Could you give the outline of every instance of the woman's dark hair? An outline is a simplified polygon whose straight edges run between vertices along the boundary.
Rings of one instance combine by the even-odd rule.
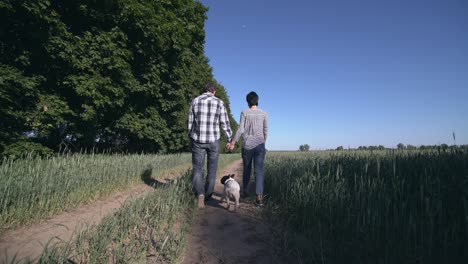
[[[257,94],[253,91],[249,93],[246,97],[247,102],[249,106],[250,107],[254,105],[258,106],[258,102],[259,98]]]

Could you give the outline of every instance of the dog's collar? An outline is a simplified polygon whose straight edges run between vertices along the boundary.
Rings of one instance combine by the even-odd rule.
[[[226,184],[230,181],[234,181],[234,179],[232,178],[228,178],[230,179],[226,180],[224,184]]]

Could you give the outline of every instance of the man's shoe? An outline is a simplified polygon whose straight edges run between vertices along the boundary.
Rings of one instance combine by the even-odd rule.
[[[257,200],[256,202],[256,206],[259,207],[263,207],[264,205],[263,200]]]
[[[204,200],[205,200],[204,197],[205,199],[204,195],[199,195],[198,198],[198,200],[197,204],[198,208],[203,208],[205,207]]]

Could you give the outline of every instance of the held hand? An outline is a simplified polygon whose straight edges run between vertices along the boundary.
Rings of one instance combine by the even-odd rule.
[[[232,150],[235,148],[235,141],[231,141],[231,143],[229,143],[229,148],[227,149]]]

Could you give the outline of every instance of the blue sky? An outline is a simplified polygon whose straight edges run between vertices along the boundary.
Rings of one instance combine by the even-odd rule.
[[[418,145],[454,143],[451,133],[455,132],[457,144],[468,144],[468,1],[462,0],[320,0],[316,1],[234,0],[201,0],[203,4],[209,7],[208,18],[205,25],[206,35],[205,51],[213,68],[215,77],[227,89],[234,117],[239,121],[240,112],[246,108],[245,95],[251,91],[256,91],[260,97],[259,107],[269,112],[269,136],[266,148],[273,150],[296,150],[302,144],[308,144],[314,149],[376,145],[395,147],[399,143]]]

